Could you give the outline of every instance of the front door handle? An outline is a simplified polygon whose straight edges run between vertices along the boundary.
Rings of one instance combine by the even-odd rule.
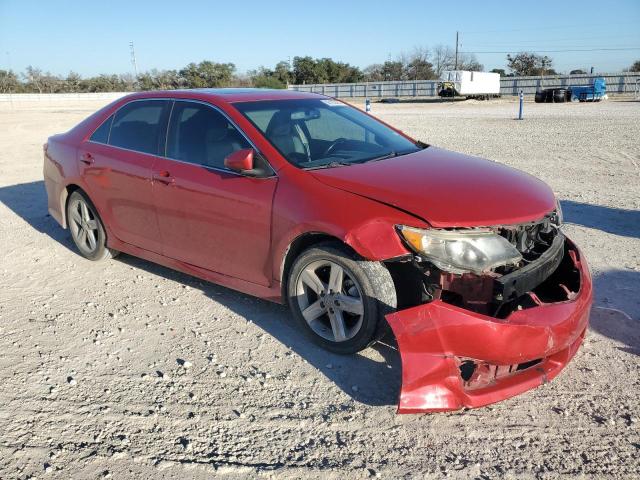
[[[86,152],[82,154],[80,158],[80,161],[87,165],[90,165],[94,163],[95,161],[94,157],[91,154],[91,153]]]
[[[161,171],[159,172],[154,172],[152,176],[153,180],[156,181],[169,185],[175,183],[175,180],[168,171]]]

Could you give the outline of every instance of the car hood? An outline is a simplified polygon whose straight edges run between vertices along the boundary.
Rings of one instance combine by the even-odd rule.
[[[550,187],[540,180],[523,172],[492,161],[453,152],[434,147],[430,147],[418,152],[384,160],[355,165],[316,170],[309,172],[317,179],[327,185],[384,203],[407,212],[426,221],[434,227],[470,227],[515,224],[538,220],[555,208],[555,196]]]

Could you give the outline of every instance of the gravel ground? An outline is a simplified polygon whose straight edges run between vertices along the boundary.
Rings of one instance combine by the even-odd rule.
[[[575,360],[550,384],[488,408],[450,414],[397,416],[394,411],[401,369],[396,351],[381,345],[350,358],[335,356],[310,345],[296,332],[286,309],[125,255],[104,263],[91,263],[75,253],[69,236],[47,214],[42,175],[41,145],[50,134],[66,130],[101,105],[92,102],[0,105],[0,412],[0,478],[240,478],[265,477],[294,478],[504,478],[638,478],[640,446],[639,422],[640,364],[640,102],[612,101],[595,104],[525,105],[525,121],[514,121],[518,106],[510,99],[491,102],[373,104],[373,113],[418,138],[435,145],[485,157],[528,171],[549,183],[563,201],[567,231],[583,249],[591,265],[597,291],[591,329]]]

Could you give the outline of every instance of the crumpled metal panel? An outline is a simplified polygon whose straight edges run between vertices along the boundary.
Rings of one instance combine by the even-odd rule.
[[[574,252],[571,256],[581,275],[580,291],[568,301],[549,303],[514,312],[505,319],[498,319],[469,311],[438,300],[385,316],[396,338],[402,361],[402,385],[398,407],[398,413],[435,412],[479,407],[511,397],[549,381],[565,367],[580,346],[588,324],[592,298],[592,285],[589,271],[576,247],[569,244]],[[498,367],[493,379],[481,388],[468,388],[460,374],[460,363],[469,360]],[[542,358],[539,363],[527,369],[506,373],[504,368]]]

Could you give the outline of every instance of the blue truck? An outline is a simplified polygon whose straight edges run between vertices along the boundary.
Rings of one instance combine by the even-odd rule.
[[[600,101],[606,94],[606,84],[605,79],[600,77],[595,79],[592,85],[577,85],[565,87],[543,89],[536,92],[535,99],[535,103],[559,103],[569,101],[578,101],[582,102],[593,101]]]

